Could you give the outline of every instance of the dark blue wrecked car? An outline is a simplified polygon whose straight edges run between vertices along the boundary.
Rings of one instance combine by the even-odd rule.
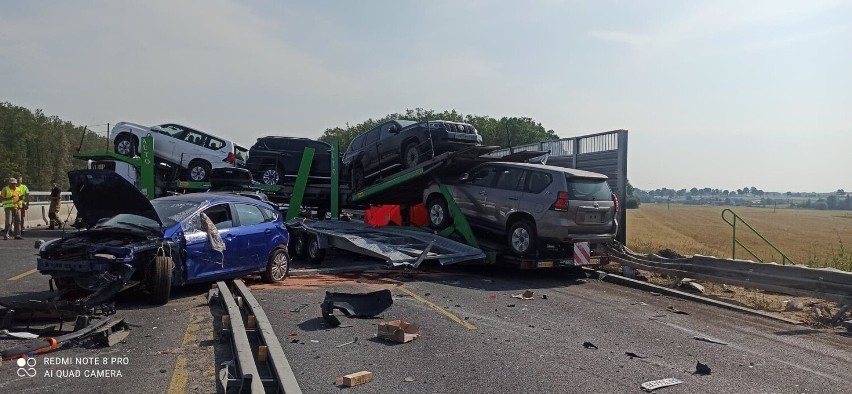
[[[288,233],[280,213],[267,203],[256,199],[228,193],[201,193],[164,197],[149,201],[131,184],[114,172],[102,170],[79,170],[69,172],[73,200],[80,219],[89,229],[43,243],[38,251],[37,268],[43,274],[50,275],[60,292],[82,298],[89,305],[97,305],[106,301],[120,291],[133,287],[141,287],[155,304],[165,304],[169,301],[171,288],[175,286],[259,274],[268,282],[284,281],[289,269],[289,258],[287,254]]]

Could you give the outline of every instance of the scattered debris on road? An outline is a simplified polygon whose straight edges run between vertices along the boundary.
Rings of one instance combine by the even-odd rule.
[[[582,344],[584,348],[589,349],[598,349],[598,347],[592,343],[587,341]]]
[[[575,280],[575,284],[587,284],[589,280],[585,279],[580,278],[582,279],[577,279]]]
[[[669,378],[665,379],[645,382],[639,386],[645,391],[650,392],[657,389],[671,386],[681,384],[684,382],[680,379],[674,378]]]
[[[545,294],[543,294],[541,295],[542,299],[547,300],[548,298],[549,297]]]
[[[657,292],[649,292],[651,295],[656,296],[662,296],[662,294]]]
[[[515,304],[508,304],[507,307],[512,308],[516,306]]]
[[[352,387],[364,384],[372,381],[373,373],[369,371],[363,371],[355,373],[344,375],[340,380],[342,385],[348,387]]]
[[[694,336],[693,338],[700,341],[717,344],[724,345],[728,345],[728,343],[713,338],[701,336]]]
[[[512,295],[512,298],[514,298],[526,300],[530,300],[534,299],[534,292],[530,291],[531,290],[527,290],[520,294],[516,294]]]
[[[413,382],[416,380],[412,377],[407,377],[403,379],[405,380],[403,381],[408,382]]]
[[[489,295],[489,300],[492,300],[493,301],[497,299],[497,296],[493,294],[491,295]]]
[[[670,305],[667,307],[667,311],[677,314],[686,315],[690,315],[690,313],[680,310],[677,309]]]
[[[709,375],[713,372],[711,372],[711,368],[707,365],[700,362],[697,362],[695,372],[692,374],[703,375]]]
[[[0,331],[0,337],[9,337],[19,339],[31,339],[38,338],[39,335],[28,332],[11,332],[5,329]]]
[[[696,282],[692,281],[684,281],[681,286],[681,287],[686,289],[689,290],[694,290],[703,294],[706,292],[705,287],[702,285]]]
[[[308,304],[302,304],[297,307],[290,310],[290,312],[291,312],[295,313],[300,312],[304,309],[310,305]]]
[[[340,348],[349,345],[354,344],[358,342],[358,337],[355,337],[352,341],[341,344],[336,346],[336,348]]]
[[[390,290],[387,289],[368,293],[343,293],[327,292],[324,300],[321,305],[323,318],[328,325],[332,327],[337,327],[341,325],[340,321],[333,314],[333,310],[337,309],[344,313],[347,317],[352,317],[369,318],[374,317],[386,310],[393,304],[393,299]]]
[[[377,327],[377,337],[399,343],[407,343],[419,337],[419,326],[416,324],[407,322],[403,320],[394,320],[380,323]]]
[[[630,357],[630,359],[636,358],[643,359],[647,357],[643,356],[642,356],[632,352],[626,352],[625,354]]]

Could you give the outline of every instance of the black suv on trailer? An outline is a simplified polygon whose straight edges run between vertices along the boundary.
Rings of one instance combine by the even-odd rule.
[[[353,190],[360,190],[372,180],[405,169],[414,167],[424,160],[443,153],[481,144],[482,138],[471,124],[438,120],[420,122],[404,120],[389,120],[356,137],[346,151],[343,157],[342,174],[350,176],[350,184]]]
[[[268,136],[259,139],[250,149],[246,167],[251,172],[254,179],[269,185],[281,185],[294,182],[298,171],[305,148],[310,147],[315,149],[314,158],[309,175],[312,182],[323,182],[328,183],[330,179],[331,156],[331,146],[324,142],[303,138]]]

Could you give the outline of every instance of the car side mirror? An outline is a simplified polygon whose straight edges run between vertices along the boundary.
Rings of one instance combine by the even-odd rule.
[[[469,180],[469,175],[468,173],[464,173],[460,175],[459,180],[459,181],[464,182],[470,181]]]

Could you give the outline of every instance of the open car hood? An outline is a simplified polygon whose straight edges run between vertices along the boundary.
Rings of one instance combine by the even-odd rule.
[[[152,219],[162,226],[162,222],[149,200],[133,185],[121,176],[113,171],[107,170],[73,170],[68,173],[71,189],[73,203],[78,211],[78,215],[88,227],[94,226],[99,220],[123,213],[136,215]]]

